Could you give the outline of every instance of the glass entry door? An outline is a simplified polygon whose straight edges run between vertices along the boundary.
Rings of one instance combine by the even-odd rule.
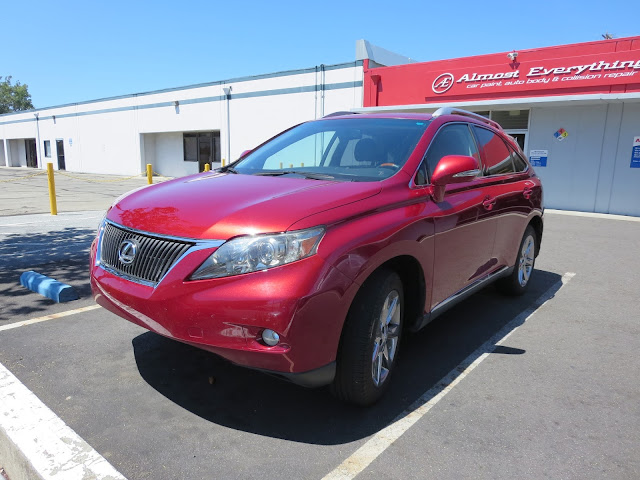
[[[208,133],[198,133],[198,153],[199,171],[203,171],[205,164],[209,164],[211,167],[212,157],[212,134],[207,132]]]
[[[35,139],[25,139],[26,163],[27,167],[34,168],[38,168],[37,148]]]
[[[183,133],[184,151],[184,161],[198,161],[198,171],[203,171],[206,164],[212,165],[215,162],[220,162],[220,132],[197,132],[193,133]]]
[[[66,170],[65,160],[64,149],[64,141],[60,139],[57,139],[56,142],[57,155],[58,163],[58,169],[61,170]]]

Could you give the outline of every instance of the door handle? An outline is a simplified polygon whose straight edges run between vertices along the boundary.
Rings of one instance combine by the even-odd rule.
[[[496,203],[496,199],[491,197],[487,197],[483,202],[483,207],[487,210],[489,211],[492,210]]]
[[[525,199],[529,199],[531,196],[533,192],[533,189],[528,187],[523,190],[523,195]]]

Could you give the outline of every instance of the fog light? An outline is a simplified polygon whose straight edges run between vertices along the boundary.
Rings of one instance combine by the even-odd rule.
[[[265,329],[262,333],[262,338],[265,344],[269,346],[274,346],[278,344],[280,339],[279,335],[274,331],[269,329]]]

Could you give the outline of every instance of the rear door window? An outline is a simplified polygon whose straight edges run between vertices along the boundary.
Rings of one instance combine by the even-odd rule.
[[[527,168],[527,164],[525,160],[512,148],[510,146],[511,156],[513,161],[514,167],[516,172],[522,172],[526,170]]]
[[[478,143],[483,153],[484,165],[483,173],[485,176],[502,175],[515,172],[512,156],[510,150],[500,136],[487,129],[474,125],[473,128],[478,140]]]

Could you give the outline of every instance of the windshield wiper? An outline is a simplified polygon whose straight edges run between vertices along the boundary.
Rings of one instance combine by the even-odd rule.
[[[315,172],[302,171],[294,170],[278,170],[274,171],[269,171],[257,172],[252,175],[265,176],[280,176],[288,174],[295,174],[304,176],[305,178],[321,180],[328,180],[335,179],[335,177],[331,175]]]
[[[223,173],[228,173],[239,174],[239,173],[234,167],[228,166],[227,167],[223,167],[219,170]]]

